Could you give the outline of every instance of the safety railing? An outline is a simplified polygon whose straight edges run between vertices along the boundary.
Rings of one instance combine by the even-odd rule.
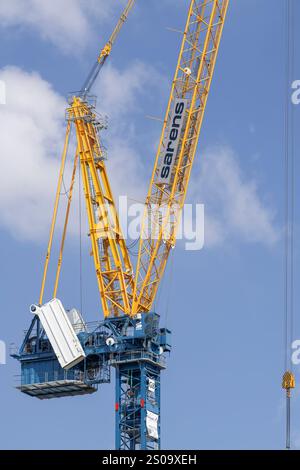
[[[110,365],[113,365],[121,363],[134,362],[144,361],[154,363],[158,365],[163,368],[167,367],[166,366],[166,359],[164,355],[159,355],[146,351],[134,351],[132,352],[122,353],[114,355],[109,361]]]

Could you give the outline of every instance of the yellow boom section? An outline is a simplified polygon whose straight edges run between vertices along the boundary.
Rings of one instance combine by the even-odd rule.
[[[130,314],[130,306],[128,293],[133,287],[133,271],[121,229],[105,166],[104,154],[98,135],[98,129],[102,127],[94,111],[93,106],[80,98],[74,97],[72,104],[68,111],[68,118],[70,122],[74,122],[76,131],[77,145],[80,161],[87,213],[89,222],[92,251],[103,310],[105,316],[117,316],[120,311]]]
[[[137,266],[132,314],[151,310],[159,284],[164,272],[170,249],[175,246],[177,228],[181,211],[184,203],[208,97],[229,2],[229,0],[192,0],[190,6],[177,66],[152,176],[146,202],[146,206],[142,225],[142,229]]]
[[[127,19],[130,12],[134,5],[136,0],[129,0],[122,15],[121,16],[112,34],[111,35],[109,40],[105,46],[100,53],[98,58],[98,62],[100,62],[102,57],[110,54],[112,47],[116,40],[124,24]]]
[[[105,46],[101,50],[99,54],[96,62],[92,68],[82,88],[81,89],[81,93],[88,94],[91,90],[99,73],[107,58],[110,54],[113,46],[122,28],[128,17],[128,16],[134,5],[136,0],[128,0],[125,8],[114,30]]]

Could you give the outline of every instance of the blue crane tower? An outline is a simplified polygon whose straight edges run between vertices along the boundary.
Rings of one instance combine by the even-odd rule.
[[[80,92],[70,97],[67,113],[67,128],[39,301],[30,308],[33,317],[18,354],[13,355],[21,364],[21,378],[20,391],[32,397],[46,399],[90,394],[96,392],[100,384],[110,383],[112,367],[116,373],[115,417],[116,421],[116,450],[157,450],[161,444],[161,428],[160,417],[161,371],[166,368],[166,356],[171,350],[171,331],[160,326],[160,317],[153,309],[154,301],[170,252],[175,246],[180,214],[184,204],[203,120],[228,7],[229,0],[190,0],[188,15],[157,154],[145,206],[136,267],[132,266],[127,245],[123,236],[105,165],[105,154],[101,133],[106,124],[97,113],[94,97],[90,94],[93,84],[109,54],[120,30],[134,4],[134,0],[129,1],[109,41],[99,55],[97,61]],[[104,320],[88,325],[76,309],[65,309],[57,295],[63,253],[77,167],[80,166],[92,251]],[[72,128],[76,131],[77,147],[73,162],[73,169],[52,299],[44,304],[43,299],[67,154]]]

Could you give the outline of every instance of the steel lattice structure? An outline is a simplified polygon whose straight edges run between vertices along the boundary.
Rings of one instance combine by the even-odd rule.
[[[167,110],[153,172],[147,197],[137,264],[133,313],[151,309],[161,279],[163,275],[170,251],[176,244],[176,232],[181,212],[186,196],[192,167],[195,156],[219,47],[228,6],[228,0],[195,0],[190,3],[189,12]],[[182,99],[187,100],[185,121],[179,145],[179,150],[175,158],[170,184],[162,185],[159,175],[169,142],[167,134],[171,124],[171,117],[176,99]],[[156,239],[152,240],[155,233]],[[151,231],[149,230],[149,218]]]

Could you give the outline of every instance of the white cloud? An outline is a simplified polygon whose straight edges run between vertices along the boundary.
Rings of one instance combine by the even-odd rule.
[[[98,81],[95,86],[95,92],[101,99],[100,104],[101,110],[109,114],[112,119],[119,118],[138,107],[139,97],[141,93],[145,92],[145,89],[149,90],[149,87],[154,88],[159,79],[156,70],[142,62],[137,61],[130,64],[125,70],[121,71],[116,68],[109,63],[104,68]]]
[[[0,79],[6,83],[7,95],[7,104],[0,107],[1,149],[0,196],[0,224],[10,230],[16,237],[39,238],[45,231],[49,224],[50,209],[53,203],[53,194],[58,173],[59,159],[53,157],[58,156],[61,151],[64,135],[63,117],[64,113],[64,101],[37,73],[26,73],[12,66],[0,71]]]
[[[259,194],[255,180],[248,180],[242,172],[237,157],[229,147],[216,147],[206,151],[202,157],[201,168],[199,175],[193,178],[191,188],[193,199],[205,203],[205,245],[210,246],[220,245],[235,237],[247,242],[257,242],[267,245],[273,245],[278,239],[278,232],[274,225],[275,213],[264,204]]]
[[[16,27],[22,30],[30,29],[40,34],[43,39],[48,40],[65,51],[72,51],[76,52],[84,46],[91,39],[93,32],[93,20],[97,19],[98,33],[99,36],[99,27],[110,18],[115,9],[123,7],[124,1],[118,3],[105,0],[40,0],[10,0],[0,2],[0,25],[4,27]]]

